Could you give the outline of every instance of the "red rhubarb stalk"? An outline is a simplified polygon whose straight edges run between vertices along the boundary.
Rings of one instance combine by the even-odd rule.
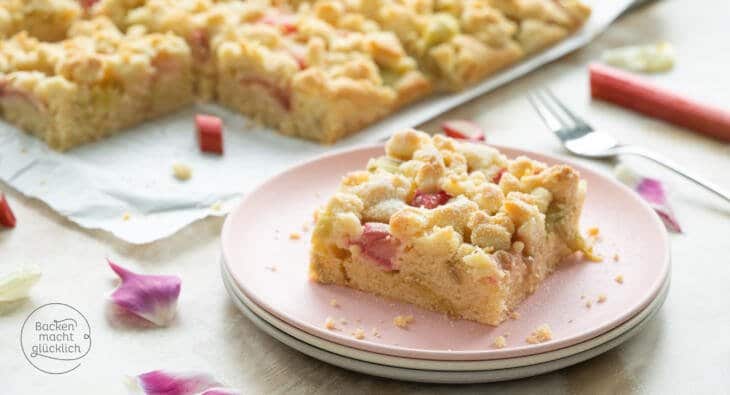
[[[12,211],[4,194],[0,193],[0,225],[6,227],[10,228],[14,228],[16,224],[16,219]]]
[[[204,152],[215,153],[221,155],[223,154],[223,133],[222,120],[217,117],[209,115],[200,114],[195,116],[195,121],[200,149]]]
[[[688,128],[725,141],[730,141],[730,110],[704,104],[657,86],[631,74],[600,64],[591,64],[590,69],[590,80],[591,94],[593,98],[610,102],[650,116],[664,120],[674,124]]]

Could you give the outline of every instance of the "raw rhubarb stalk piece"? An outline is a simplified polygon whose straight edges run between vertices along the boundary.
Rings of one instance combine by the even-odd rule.
[[[12,211],[4,194],[0,194],[0,225],[10,228],[14,228],[16,224],[16,219]]]
[[[216,116],[202,115],[196,115],[195,122],[198,136],[198,140],[201,151],[219,154],[223,154],[223,135],[222,120]]]
[[[600,64],[591,64],[590,69],[590,80],[591,96],[595,99],[607,101],[650,116],[664,120],[705,134],[726,141],[730,141],[730,111],[698,102],[652,84],[640,78],[620,70]]]
[[[472,141],[485,141],[485,135],[481,127],[477,124],[473,122],[464,120],[450,120],[452,121],[447,121],[442,124],[442,128],[447,136],[457,139]]]

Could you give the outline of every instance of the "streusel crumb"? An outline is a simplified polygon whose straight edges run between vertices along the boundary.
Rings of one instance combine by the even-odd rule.
[[[552,339],[552,332],[548,324],[543,324],[538,327],[526,340],[528,343],[533,344],[542,343],[548,341]]]
[[[618,283],[623,285],[624,279],[623,275],[619,275],[617,276],[616,276],[614,280]]]
[[[410,323],[412,323],[414,319],[412,315],[402,316],[404,315],[397,315],[393,320],[394,325],[398,327],[403,329],[407,329]]]
[[[604,294],[600,294],[598,297],[597,301],[598,303],[602,303],[606,302],[607,298],[608,297]]]
[[[511,311],[509,314],[509,318],[515,320],[519,319],[521,315],[517,312],[515,311]]]
[[[291,234],[290,232],[289,239],[292,240],[298,240],[302,237],[301,236],[300,234],[296,232],[292,232]]]
[[[504,336],[498,336],[494,339],[493,343],[493,347],[500,349],[505,347],[506,345],[506,340]]]
[[[592,227],[587,230],[588,236],[593,237],[597,237],[600,233],[600,231],[598,227]]]
[[[172,165],[173,173],[175,178],[181,181],[185,181],[189,180],[192,176],[192,170],[189,166],[182,163],[176,163]]]
[[[361,328],[357,328],[352,334],[356,339],[360,340],[365,338],[365,333],[363,329]]]
[[[331,330],[337,329],[336,328],[335,320],[331,317],[327,317],[325,321],[325,328]]]

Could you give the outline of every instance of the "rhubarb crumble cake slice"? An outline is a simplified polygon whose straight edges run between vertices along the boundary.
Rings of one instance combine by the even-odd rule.
[[[63,150],[104,137],[117,130],[172,111],[192,101],[191,54],[184,40],[171,34],[146,34],[133,30],[124,35],[106,18],[78,21],[69,30],[69,39],[56,43],[41,42],[23,32],[8,40],[0,41],[0,114],[7,120],[36,135],[54,149]]]
[[[524,299],[568,256],[586,248],[578,226],[586,187],[577,171],[566,165],[551,166],[525,157],[509,159],[495,149],[483,144],[460,141],[441,136],[431,136],[413,129],[395,134],[386,144],[385,155],[370,160],[366,170],[349,173],[343,179],[337,192],[317,213],[311,248],[310,275],[314,281],[342,285],[411,303],[436,311],[496,326]]]
[[[83,13],[82,8],[77,0],[1,0],[0,5],[0,39],[8,37],[24,30],[30,35],[44,41],[58,41],[64,39],[71,24],[81,17]]]
[[[379,30],[377,24],[361,15],[347,11],[338,1],[325,1],[311,7],[304,5],[294,13],[282,8],[271,8],[254,22],[230,27],[213,38],[218,74],[218,99],[221,104],[256,118],[284,134],[297,136],[326,143],[331,143],[390,113],[404,104],[424,96],[431,91],[430,81],[418,70],[415,60],[408,56],[395,35]]]

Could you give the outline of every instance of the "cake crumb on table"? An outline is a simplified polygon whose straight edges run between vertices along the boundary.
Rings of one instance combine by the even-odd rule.
[[[378,328],[374,327],[372,329],[372,335],[375,337],[380,337],[380,334]]]
[[[515,311],[511,311],[509,314],[509,318],[513,320],[517,320],[521,317],[520,313],[519,313]]]
[[[357,328],[352,334],[356,339],[360,340],[365,338],[365,333],[363,329],[361,328]]]
[[[222,203],[219,201],[218,201],[211,205],[211,209],[214,211],[220,211],[222,207]]]
[[[122,216],[122,220],[125,221],[129,221],[131,218],[131,214],[127,212],[125,212]]]
[[[542,324],[533,331],[531,335],[526,339],[527,343],[533,344],[542,343],[548,341],[552,339],[552,332],[548,324]]]
[[[619,275],[617,276],[616,276],[614,280],[618,283],[623,285],[624,279],[623,275]]]
[[[504,336],[498,336],[494,339],[493,343],[493,347],[500,349],[505,347],[506,345],[506,340]]]
[[[589,309],[592,307],[592,303],[589,299],[585,304],[586,308],[590,308]]]
[[[179,162],[174,164],[173,164],[172,168],[174,177],[181,181],[185,181],[189,180],[192,176],[192,171],[191,167],[185,164]]]
[[[393,322],[396,326],[403,329],[407,329],[410,323],[412,323],[414,319],[412,315],[402,316],[404,315],[399,315],[395,317],[394,316]]]
[[[600,294],[598,297],[597,301],[598,303],[602,303],[606,302],[607,298],[608,297],[604,294]]]
[[[597,237],[600,233],[600,229],[597,227],[592,227],[587,230],[589,236],[592,237]]]
[[[330,305],[333,307],[338,307],[340,306],[337,300],[336,299],[332,299],[331,301],[330,299]]]
[[[613,258],[613,260],[614,262],[618,262],[620,258],[619,254],[618,253],[614,253]]]
[[[277,271],[277,267],[273,265],[268,265],[270,266],[266,266],[266,269],[272,272],[276,272]]]
[[[340,318],[340,323],[343,325],[347,325],[348,323],[347,319],[345,318]]]
[[[298,240],[302,237],[301,236],[300,234],[296,232],[292,232],[291,234],[290,232],[289,239],[292,240]]]

